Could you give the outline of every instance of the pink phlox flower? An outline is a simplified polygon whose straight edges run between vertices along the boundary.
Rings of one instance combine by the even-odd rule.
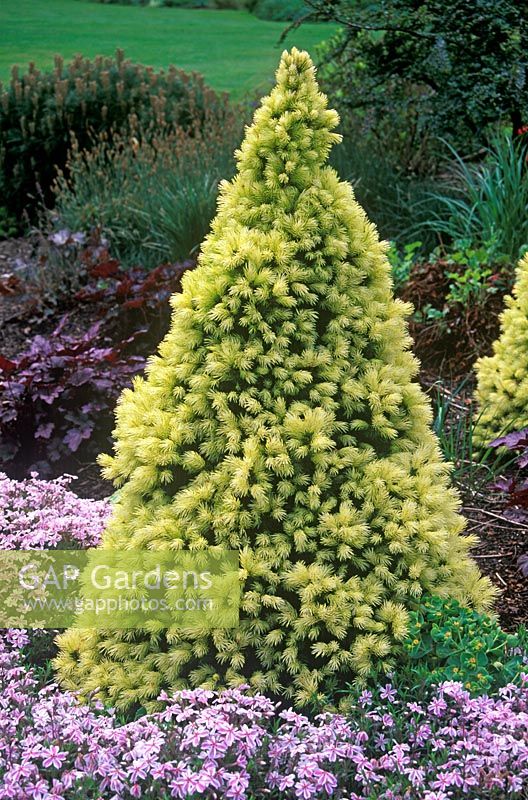
[[[40,756],[42,759],[42,763],[45,768],[53,767],[59,769],[62,765],[68,754],[64,751],[61,751],[57,745],[51,745],[50,747],[41,749]]]

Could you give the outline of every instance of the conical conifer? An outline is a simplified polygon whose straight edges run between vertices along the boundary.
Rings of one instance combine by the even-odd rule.
[[[493,355],[479,359],[476,364],[477,383],[476,398],[478,406],[478,414],[474,431],[476,445],[483,448],[496,438],[513,430],[518,430],[528,426],[528,253],[519,263],[512,295],[505,298],[505,308],[500,317],[500,335],[493,345]]]
[[[185,275],[182,294],[174,295],[172,327],[147,369],[147,375],[124,393],[118,406],[114,456],[104,459],[105,474],[122,489],[104,540],[104,547],[203,548],[212,545],[239,550],[242,586],[240,628],[208,632],[171,630],[162,637],[140,632],[69,631],[61,637],[58,664],[63,683],[72,689],[95,690],[118,706],[149,703],[164,688],[250,683],[257,690],[286,694],[302,704],[330,680],[351,680],[374,665],[388,665],[394,644],[406,635],[408,605],[430,591],[482,608],[489,602],[493,591],[467,554],[473,539],[462,536],[464,522],[432,429],[430,407],[414,378],[417,371],[405,323],[408,307],[393,297],[385,246],[353,197],[352,188],[325,165],[339,119],[319,91],[309,54],[295,50],[283,54],[275,87],[257,111],[238,154],[238,175],[221,187],[218,211],[195,271]]]

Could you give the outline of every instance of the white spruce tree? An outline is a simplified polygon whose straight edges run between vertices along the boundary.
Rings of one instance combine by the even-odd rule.
[[[339,118],[319,91],[309,54],[295,50],[283,54],[275,87],[257,111],[238,154],[238,175],[221,187],[218,211],[194,272],[185,275],[182,293],[173,297],[172,327],[142,377],[123,395],[118,407],[114,457],[104,457],[104,473],[122,489],[104,539],[104,547],[202,549],[212,545],[240,551],[242,591],[240,627],[231,630],[199,631],[168,630],[163,636],[138,631],[67,631],[61,638],[57,665],[65,687],[95,691],[120,708],[137,702],[150,708],[161,689],[248,683],[257,690],[284,694],[302,704],[331,679],[350,680],[375,666],[389,666],[393,647],[407,632],[407,608],[424,593],[437,593],[480,608],[489,604],[494,591],[467,554],[474,539],[462,536],[464,521],[431,425],[430,404],[415,381],[417,369],[405,323],[408,307],[393,297],[386,247],[354,198],[352,190],[326,163]]]
[[[518,264],[513,294],[505,298],[505,308],[500,317],[500,335],[493,345],[493,354],[479,359],[476,364],[477,385],[476,396],[478,412],[474,430],[474,438],[476,445],[483,449],[494,439],[514,430],[519,430],[528,426],[528,253]]]

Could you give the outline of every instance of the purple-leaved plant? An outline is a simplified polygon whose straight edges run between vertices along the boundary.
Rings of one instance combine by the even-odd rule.
[[[525,471],[528,466],[528,427],[517,431],[513,431],[492,441],[488,447],[509,451],[514,454],[514,459],[516,470],[515,474],[498,478],[491,487],[505,494],[507,501],[507,506],[505,510],[505,515],[514,522],[520,525],[528,525],[528,478]],[[518,557],[518,566],[524,577],[528,577],[528,552]]]
[[[109,344],[102,335],[101,322],[96,323],[82,335],[65,334],[68,317],[64,317],[51,336],[35,336],[28,349],[14,360],[0,357],[0,459],[5,465],[15,458],[29,467],[43,460],[52,462],[76,452],[83,441],[90,440],[96,432],[107,436],[111,429],[112,410],[121,391],[144,366],[145,360],[142,356],[128,354],[127,349],[135,338],[136,334],[117,344]]]

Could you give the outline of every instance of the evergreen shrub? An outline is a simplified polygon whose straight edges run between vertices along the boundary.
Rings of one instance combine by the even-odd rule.
[[[173,298],[172,326],[143,377],[124,393],[118,406],[114,456],[102,457],[105,475],[121,489],[102,542],[104,548],[239,549],[242,590],[239,628],[224,630],[67,631],[60,639],[61,651],[56,662],[63,685],[86,693],[94,691],[117,707],[152,706],[163,688],[250,684],[253,690],[282,694],[301,705],[315,696],[327,680],[366,676],[374,664],[389,670],[394,649],[407,636],[410,604],[427,591],[482,609],[490,602],[494,591],[467,554],[475,539],[463,536],[464,521],[431,425],[431,409],[415,378],[419,366],[411,353],[405,319],[411,308],[393,297],[387,247],[354,199],[352,190],[326,163],[339,119],[318,89],[309,55],[294,49],[282,57],[275,87],[259,108],[237,156],[238,175],[222,185],[217,216],[204,243],[197,269],[183,277],[183,292]]]
[[[477,383],[476,398],[478,406],[478,414],[474,434],[475,443],[481,447],[485,447],[498,437],[508,433],[528,426],[528,253],[519,262],[516,277],[516,282],[511,296],[506,297],[504,310],[500,319],[501,332],[493,347],[493,354],[478,360],[476,364]]]
[[[302,0],[255,0],[247,4],[250,11],[256,16],[264,20],[277,21],[293,21],[299,19],[309,11]]]

